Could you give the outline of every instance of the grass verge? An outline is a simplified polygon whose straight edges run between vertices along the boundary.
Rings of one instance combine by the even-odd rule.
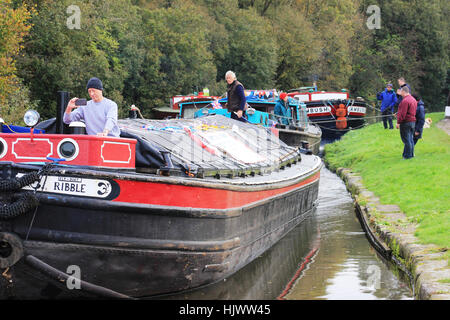
[[[400,138],[399,130],[386,130],[381,123],[370,125],[362,129],[349,132],[339,141],[325,146],[325,158],[332,170],[341,167],[349,168],[360,175],[366,188],[376,194],[382,204],[397,204],[407,216],[409,221],[418,224],[415,235],[422,244],[434,244],[446,251],[447,260],[450,261],[450,199],[449,195],[450,185],[450,136],[436,126],[437,122],[444,118],[444,113],[432,113],[425,116],[433,119],[432,127],[424,130],[423,139],[419,140],[415,148],[415,158],[408,160],[402,160],[403,143]]]

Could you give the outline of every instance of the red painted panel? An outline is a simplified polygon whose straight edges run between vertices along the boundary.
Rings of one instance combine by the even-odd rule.
[[[47,156],[52,156],[53,152],[53,146],[52,142],[48,139],[35,138],[34,139],[26,138],[19,138],[11,140],[11,152],[12,156],[16,159],[21,159],[29,161],[32,160],[39,160],[46,159]]]
[[[132,155],[131,154],[131,148],[129,144],[120,143],[114,142],[109,142],[105,141],[101,147],[101,155],[104,162],[115,162],[130,163]]]
[[[10,161],[18,163],[40,161],[47,162],[47,157],[58,158],[62,158],[58,153],[58,144],[63,140],[74,140],[78,146],[78,155],[70,161],[65,161],[66,164],[75,165],[82,165],[106,167],[117,168],[135,168],[135,153],[136,139],[130,139],[107,137],[101,137],[89,135],[69,135],[47,134],[34,134],[32,142],[30,134],[26,133],[20,134],[0,133],[1,142],[6,144],[4,148],[8,150],[0,155],[0,161]],[[105,142],[106,146],[105,152],[106,158],[102,160],[102,147]]]
[[[318,180],[320,176],[320,171],[314,175],[296,184],[282,188],[259,191],[249,191],[247,192],[208,188],[158,183],[130,181],[126,180],[116,180],[120,187],[121,191],[119,197],[113,200],[119,202],[127,202],[156,205],[195,208],[219,209],[236,208],[240,207],[297,189]]]

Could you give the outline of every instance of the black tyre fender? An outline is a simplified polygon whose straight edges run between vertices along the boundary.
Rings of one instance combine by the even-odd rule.
[[[22,241],[18,236],[12,233],[4,232],[0,232],[0,269],[5,269],[10,267],[17,263],[24,255],[24,251]]]

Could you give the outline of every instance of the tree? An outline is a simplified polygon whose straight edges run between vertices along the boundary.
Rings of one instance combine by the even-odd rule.
[[[271,20],[274,27],[274,32],[278,49],[278,55],[277,70],[275,79],[277,88],[286,90],[305,85],[312,85],[309,81],[309,76],[313,73],[314,67],[319,61],[321,49],[323,44],[318,33],[314,30],[313,26],[295,6],[291,5],[280,6],[266,15]]]
[[[18,110],[14,110],[13,102],[16,102],[22,106],[20,110],[24,109],[24,102],[28,102],[28,93],[22,85],[21,80],[17,75],[16,58],[23,47],[22,45],[24,37],[28,34],[31,27],[29,21],[34,10],[29,8],[24,4],[14,8],[11,0],[2,0],[0,3],[0,107],[0,115],[6,121],[15,122],[23,116],[23,113]]]
[[[149,115],[152,107],[168,105],[170,97],[179,94],[188,94],[201,89],[205,86],[214,86],[216,77],[216,68],[213,61],[213,57],[209,49],[208,32],[208,26],[205,22],[204,17],[199,11],[199,7],[190,2],[180,1],[167,8],[161,8],[145,12],[144,17],[146,33],[146,55],[142,73],[143,77],[140,87],[141,100],[145,107],[145,113]]]
[[[323,46],[321,50],[321,56],[314,73],[320,75],[319,86],[325,89],[339,89],[348,87],[349,80],[353,72],[351,55],[353,48],[351,41],[355,33],[355,24],[359,7],[357,2],[350,0],[322,0],[318,1],[298,1],[298,5],[307,12],[307,19],[313,23],[315,29],[321,36],[323,42]]]
[[[237,0],[203,0],[205,7],[209,8],[210,14],[219,25],[223,26],[220,39],[216,38],[217,43],[212,49],[218,74],[218,80],[224,78],[225,73],[229,70],[233,70],[237,74],[238,80],[242,82],[246,88],[266,88],[273,87],[277,64],[277,45],[272,26],[269,20],[261,16],[254,8],[240,9]]]
[[[379,78],[394,81],[401,76],[405,77],[408,83],[412,86],[413,92],[417,93],[423,97],[428,110],[439,110],[444,102],[445,81],[449,62],[449,23],[447,17],[449,13],[448,1],[433,1],[417,0],[413,2],[402,0],[387,1],[378,1],[381,10],[382,24],[381,29],[373,31],[372,55],[377,58],[379,69]],[[367,6],[372,3],[368,0],[363,0],[360,9],[364,11]]]
[[[104,82],[105,95],[118,103],[122,116],[124,112],[122,91],[124,87],[124,82],[135,59],[127,60],[128,56],[127,45],[131,46],[133,41],[126,41],[127,37],[136,34],[135,30],[142,27],[136,20],[136,7],[132,6],[129,1],[112,0],[108,1],[85,1],[78,4],[80,11],[80,29],[69,27],[68,21],[73,13],[67,11],[73,2],[69,0],[56,1],[40,0],[37,9],[39,13],[39,18],[33,18],[33,28],[29,37],[26,42],[25,56],[19,60],[20,68],[20,74],[30,88],[33,98],[40,100],[39,111],[45,118],[54,117],[56,105],[56,92],[60,90],[67,90],[74,96],[83,97],[87,95],[86,84],[89,78],[95,76],[100,78]]]

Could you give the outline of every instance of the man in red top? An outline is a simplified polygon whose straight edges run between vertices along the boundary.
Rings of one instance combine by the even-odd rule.
[[[414,157],[414,137],[415,123],[416,119],[415,117],[417,105],[417,101],[410,94],[410,90],[407,86],[403,86],[399,92],[402,97],[402,100],[398,108],[397,117],[397,129],[400,129],[400,135],[402,140],[404,144],[403,159],[409,159]]]

